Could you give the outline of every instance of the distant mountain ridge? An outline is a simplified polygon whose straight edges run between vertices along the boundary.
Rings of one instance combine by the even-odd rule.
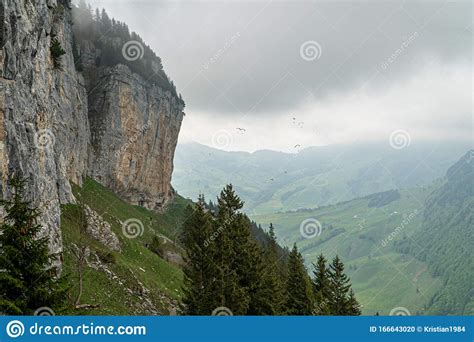
[[[195,143],[178,145],[175,155],[172,185],[184,197],[196,198],[199,193],[204,193],[208,199],[213,199],[224,185],[231,182],[246,203],[246,207],[249,212],[255,214],[310,208],[331,204],[390,190],[429,184],[434,180],[443,176],[448,168],[463,155],[469,147],[467,143],[414,143],[402,150],[393,149],[388,142],[306,148],[296,154],[265,150],[252,153],[244,152],[228,152]]]

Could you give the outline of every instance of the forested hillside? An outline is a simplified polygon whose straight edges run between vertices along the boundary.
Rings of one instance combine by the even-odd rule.
[[[427,313],[435,315],[448,315],[457,314],[470,315],[474,314],[474,273],[474,254],[473,250],[474,236],[474,152],[472,149],[447,171],[445,183],[431,194],[426,202],[423,217],[423,223],[421,229],[414,235],[412,239],[399,247],[404,248],[408,246],[410,253],[429,265],[429,271],[435,276],[443,279],[443,285],[429,303]]]
[[[166,74],[163,68],[161,59],[155,53],[143,40],[136,32],[131,32],[126,24],[110,17],[104,9],[94,11],[90,5],[86,5],[85,1],[81,0],[78,7],[72,6],[75,39],[73,49],[74,56],[76,67],[79,71],[84,71],[83,64],[88,62],[89,58],[94,57],[94,62],[96,68],[114,66],[118,64],[123,64],[128,66],[131,70],[162,89],[170,91],[174,96],[178,96],[175,85]],[[100,56],[97,56],[91,48],[100,50]]]

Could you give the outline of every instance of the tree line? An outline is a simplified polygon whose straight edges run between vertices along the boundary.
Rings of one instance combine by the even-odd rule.
[[[163,69],[161,58],[156,55],[154,51],[150,48],[136,32],[130,32],[129,27],[124,23],[109,17],[106,11],[97,9],[93,12],[92,7],[86,4],[85,0],[80,0],[78,6],[72,6],[74,36],[73,47],[73,52],[77,71],[83,71],[83,62],[81,58],[81,44],[92,42],[94,46],[100,53],[96,55],[95,63],[95,67],[107,67],[122,64],[126,65],[134,72],[140,75],[145,79],[162,88],[171,92],[184,106],[184,102],[181,97],[177,92],[175,86]],[[132,41],[139,43],[133,43],[138,49],[134,52],[138,54],[139,58],[128,59],[124,57],[123,49],[125,44]]]
[[[184,284],[183,315],[210,315],[215,309],[224,307],[236,315],[361,315],[361,308],[355,297],[348,277],[344,272],[344,265],[337,255],[329,265],[324,255],[320,255],[314,267],[313,278],[308,275],[303,258],[295,244],[287,256],[282,254],[276,238],[273,225],[269,227],[269,241],[265,244],[259,243],[252,233],[252,223],[242,211],[243,204],[231,185],[227,185],[221,192],[216,204],[211,211],[201,195],[197,204],[187,209],[187,218],[183,225],[182,242],[186,251],[184,271]]]

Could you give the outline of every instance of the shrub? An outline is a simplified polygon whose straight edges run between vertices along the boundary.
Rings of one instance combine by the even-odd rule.
[[[96,253],[98,257],[103,263],[108,264],[114,264],[116,263],[116,259],[115,255],[112,252],[101,250],[100,249],[96,251]]]
[[[51,54],[53,61],[54,68],[59,69],[61,68],[61,58],[66,52],[62,47],[60,42],[57,38],[53,38],[50,48]]]
[[[147,246],[149,250],[158,255],[161,257],[163,256],[163,252],[161,239],[157,236],[153,236],[151,243],[150,242]]]

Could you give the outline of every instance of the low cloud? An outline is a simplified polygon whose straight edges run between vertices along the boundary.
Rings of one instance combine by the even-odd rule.
[[[304,146],[361,140],[384,139],[390,131],[404,127],[415,139],[466,139],[472,129],[472,83],[472,3],[468,1],[451,2],[443,1],[264,1],[241,2],[205,1],[169,1],[93,0],[92,7],[105,7],[109,14],[127,23],[131,29],[137,31],[162,59],[165,69],[185,99],[187,112],[180,141],[193,140],[211,145],[210,131],[227,130],[233,135],[230,149],[253,150],[263,148],[290,150],[297,144]],[[293,126],[292,117],[304,123],[304,128]],[[235,131],[236,127],[247,127],[246,135]],[[309,46],[316,51],[305,50]]]

